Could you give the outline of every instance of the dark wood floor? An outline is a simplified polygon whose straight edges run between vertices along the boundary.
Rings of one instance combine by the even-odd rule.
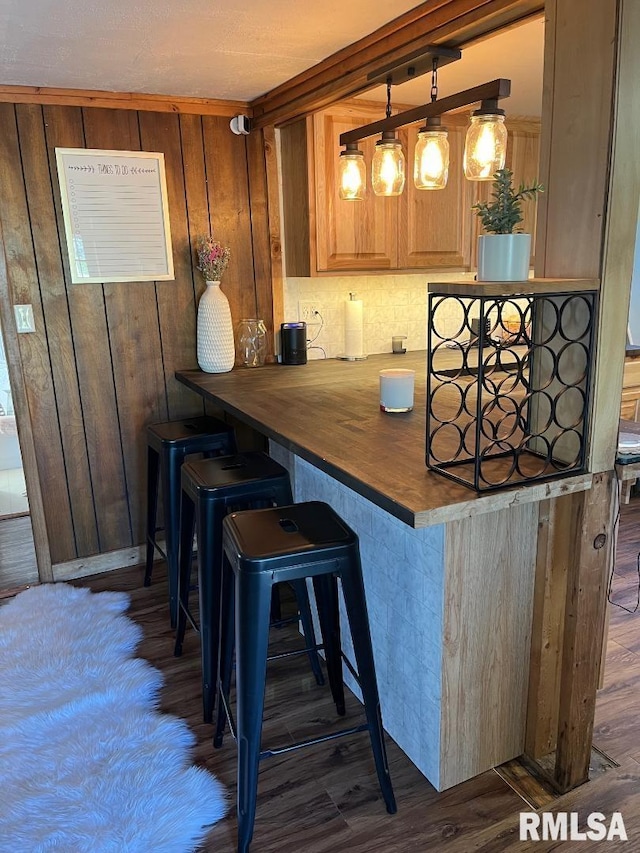
[[[257,817],[252,850],[291,853],[420,853],[427,850],[447,853],[617,849],[623,841],[519,842],[518,833],[519,812],[531,810],[529,804],[494,770],[439,795],[390,740],[388,744],[391,770],[399,811],[392,817],[386,813],[379,793],[366,734],[362,734],[265,761],[261,768]],[[612,606],[605,683],[598,702],[594,743],[618,764],[580,788],[544,807],[548,810],[613,813],[622,812],[629,838],[624,851],[640,851],[640,612],[633,614]],[[212,749],[211,726],[202,724],[197,637],[189,631],[182,658],[173,658],[173,636],[168,625],[163,565],[158,564],[151,589],[142,587],[142,569],[127,569],[79,581],[95,590],[124,589],[131,593],[130,615],[144,627],[145,638],[138,652],[163,671],[167,682],[162,695],[162,710],[187,719],[197,737],[196,761],[216,774],[228,788],[232,804],[235,793],[235,746],[228,736],[221,750]],[[267,744],[286,742],[324,730],[335,723],[335,713],[326,688],[317,687],[303,658],[270,664],[263,742]],[[640,497],[622,509],[616,573],[611,597],[633,609],[638,583],[637,556],[640,551]],[[235,819],[233,807],[229,817],[214,827],[203,850],[209,853],[235,852]],[[273,632],[280,643],[290,647],[297,639],[292,628]],[[360,704],[350,696],[347,720],[361,720]]]

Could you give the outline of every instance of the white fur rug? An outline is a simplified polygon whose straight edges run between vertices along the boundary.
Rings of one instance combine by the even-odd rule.
[[[190,752],[196,740],[184,721],[156,712],[162,676],[152,665],[133,656],[143,630],[124,614],[130,601],[126,593],[108,592],[96,593],[66,584],[47,584],[26,590],[0,608],[0,852],[5,853],[43,853],[48,850],[69,853],[180,853],[195,850],[211,825],[223,816],[227,808],[222,787],[211,774],[190,764]]]

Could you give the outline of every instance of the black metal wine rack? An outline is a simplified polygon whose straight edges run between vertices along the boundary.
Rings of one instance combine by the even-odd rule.
[[[427,383],[426,467],[480,492],[577,474],[585,470],[597,295],[596,290],[512,295],[489,295],[482,292],[482,285],[463,288],[474,295],[451,294],[451,287],[438,292],[436,285],[430,285],[428,309],[429,335]]]

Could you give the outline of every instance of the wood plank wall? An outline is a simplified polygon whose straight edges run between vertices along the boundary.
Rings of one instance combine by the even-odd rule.
[[[32,303],[37,332],[18,336],[50,549],[53,564],[141,544],[144,539],[146,424],[202,413],[202,402],[172,378],[176,369],[196,367],[195,338],[197,300],[205,287],[192,250],[196,237],[212,229],[215,237],[232,248],[231,262],[222,282],[236,323],[242,316],[256,316],[258,293],[260,312],[271,326],[271,256],[266,205],[249,206],[251,189],[264,197],[266,181],[263,132],[252,133],[251,140],[231,133],[228,116],[219,116],[52,105],[0,103],[0,220],[3,226],[7,273],[0,286],[8,289],[9,303]],[[176,281],[71,285],[55,163],[55,147],[161,151],[165,157]]]

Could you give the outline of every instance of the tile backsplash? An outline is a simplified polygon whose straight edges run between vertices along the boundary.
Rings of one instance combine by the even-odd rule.
[[[431,274],[336,276],[317,278],[286,278],[284,284],[284,305],[285,323],[299,320],[299,302],[314,302],[322,314],[323,325],[308,325],[308,336],[311,341],[308,358],[334,358],[345,350],[345,303],[353,291],[363,304],[364,353],[369,354],[392,352],[392,336],[407,335],[404,345],[407,350],[426,350],[427,318],[427,282],[473,280],[475,273],[439,271]]]

